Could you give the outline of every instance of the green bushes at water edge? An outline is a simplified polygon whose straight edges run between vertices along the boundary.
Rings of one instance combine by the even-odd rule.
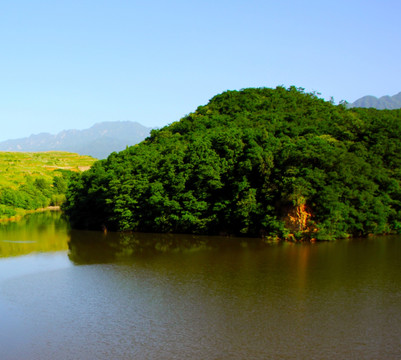
[[[4,219],[25,214],[28,211],[44,208],[50,205],[56,206],[60,205],[65,199],[65,193],[67,188],[67,184],[72,173],[84,170],[90,167],[95,160],[88,156],[82,156],[77,154],[57,151],[49,152],[0,152],[0,219]]]
[[[26,210],[35,210],[41,208],[45,208],[49,206],[60,206],[65,200],[65,192],[67,188],[67,182],[71,172],[66,171],[61,174],[55,175],[52,182],[40,177],[35,179],[27,175],[25,181],[16,188],[6,187],[1,189],[0,194],[0,217],[6,218],[14,216]]]
[[[90,170],[74,177],[67,192],[67,200],[64,207],[73,225],[80,228],[166,232],[209,234],[228,234],[299,239],[304,238],[330,239],[401,231],[401,110],[349,109],[342,105],[337,106],[295,87],[287,88],[279,87],[228,91],[216,96],[206,105],[176,122],[159,130],[152,131],[151,136],[139,145],[111,155],[105,160],[97,162]]]

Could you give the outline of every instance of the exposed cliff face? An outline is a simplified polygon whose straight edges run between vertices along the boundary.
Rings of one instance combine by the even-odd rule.
[[[316,231],[316,229],[312,220],[313,215],[308,207],[303,203],[292,207],[289,209],[283,219],[285,223],[286,228],[290,231],[289,239],[296,240],[294,234],[302,233],[304,235],[309,234]]]

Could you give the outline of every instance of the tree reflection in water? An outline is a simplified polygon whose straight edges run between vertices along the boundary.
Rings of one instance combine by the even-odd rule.
[[[211,236],[200,236],[194,235],[172,234],[138,233],[119,233],[107,232],[107,233],[91,231],[71,230],[69,244],[68,242],[70,260],[78,265],[87,264],[94,264],[118,262],[130,261],[137,257],[152,256],[165,253],[178,253],[211,250],[221,250],[227,247],[233,248],[240,247],[262,247],[267,245],[260,239],[242,238]]]

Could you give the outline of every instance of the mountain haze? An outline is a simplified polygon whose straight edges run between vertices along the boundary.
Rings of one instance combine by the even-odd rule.
[[[401,92],[393,96],[385,96],[378,98],[374,96],[365,96],[360,98],[351,104],[350,103],[350,107],[372,108],[381,109],[397,109],[401,108]]]
[[[136,122],[124,121],[116,122],[104,122],[95,124],[91,128],[82,130],[70,129],[72,130],[65,130],[55,135],[48,133],[35,134],[25,138],[4,141],[0,143],[0,151],[19,151],[30,152],[51,151],[55,150],[73,152],[83,155],[89,155],[99,159],[106,158],[110,153],[123,150],[128,146],[134,145],[145,139],[150,133],[151,128],[145,127]]]

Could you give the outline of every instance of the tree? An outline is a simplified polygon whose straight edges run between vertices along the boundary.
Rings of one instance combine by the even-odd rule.
[[[284,237],[330,239],[347,236],[401,231],[401,111],[379,111],[371,109],[351,109],[319,99],[316,94],[305,93],[303,89],[278,87],[274,89],[264,88],[225,92],[214,97],[210,102],[178,121],[161,129],[152,131],[150,137],[140,144],[112,154],[105,160],[97,162],[89,171],[74,177],[67,191],[67,200],[64,207],[74,226],[100,229],[105,226],[111,229],[122,230],[215,234],[224,233],[249,236],[263,235]]]

